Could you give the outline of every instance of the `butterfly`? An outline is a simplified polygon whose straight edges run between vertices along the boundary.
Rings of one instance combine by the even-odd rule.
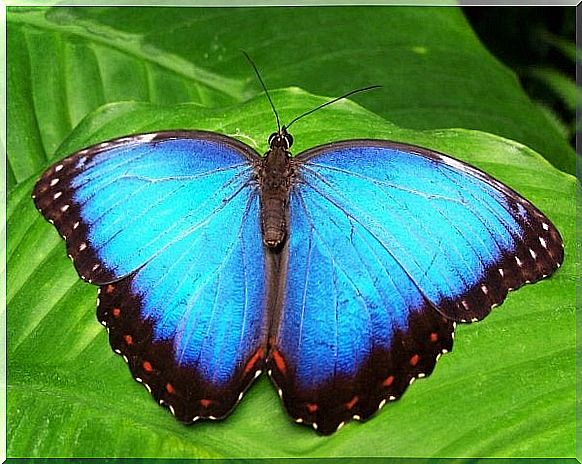
[[[224,418],[231,412],[255,378],[266,370],[291,418],[327,436],[351,419],[366,420],[387,402],[398,399],[414,380],[431,374],[439,357],[452,349],[455,323],[479,321],[504,300],[509,291],[552,274],[563,262],[563,242],[555,226],[530,202],[484,172],[448,156],[426,148],[391,141],[364,139],[327,143],[291,157],[292,135],[278,123],[278,130],[269,137],[269,150],[263,157],[250,146],[219,133],[200,131],[169,131],[126,136],[83,149],[49,167],[36,184],[32,196],[37,208],[65,239],[68,254],[82,279],[99,287],[96,317],[107,329],[112,349],[126,361],[133,376],[182,423]]]

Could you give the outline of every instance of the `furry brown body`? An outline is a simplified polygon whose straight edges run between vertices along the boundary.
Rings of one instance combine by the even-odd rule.
[[[261,215],[261,224],[263,241],[268,248],[278,248],[284,243],[288,233],[288,206],[293,174],[292,159],[288,149],[290,145],[288,137],[284,131],[273,135],[270,141],[271,147],[260,163],[258,169],[258,178],[260,195]]]

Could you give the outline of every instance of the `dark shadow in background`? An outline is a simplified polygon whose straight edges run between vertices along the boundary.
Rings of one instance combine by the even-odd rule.
[[[490,7],[464,6],[463,11],[480,39],[489,50],[493,54],[517,74],[525,90],[534,101],[538,103],[550,120],[559,127],[565,138],[574,146],[576,109],[575,88],[576,44],[575,40],[576,24],[576,7]],[[467,0],[460,2],[465,5],[470,4]]]

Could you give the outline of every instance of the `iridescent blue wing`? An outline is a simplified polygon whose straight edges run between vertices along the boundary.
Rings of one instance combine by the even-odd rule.
[[[54,165],[45,172],[34,188],[33,198],[38,209],[57,229],[66,241],[68,252],[82,278],[97,285],[119,279],[137,269],[170,243],[191,229],[223,204],[224,200],[246,186],[252,174],[253,151],[247,145],[214,133],[192,131],[145,134],[113,140],[80,151]]]
[[[296,158],[297,181],[290,200],[287,284],[281,291],[284,302],[267,368],[279,388],[286,408],[297,421],[313,425],[322,433],[330,433],[350,418],[366,419],[388,400],[398,399],[413,380],[431,373],[440,354],[452,348],[454,322],[476,321],[486,316],[492,307],[502,302],[508,291],[551,274],[564,259],[560,235],[548,219],[524,198],[484,173],[465,164],[426,149],[380,141],[352,141],[332,144],[305,152]]]
[[[202,132],[166,132],[117,139],[83,150],[61,161],[49,169],[37,183],[33,196],[37,207],[65,238],[69,254],[82,278],[101,286],[97,312],[98,319],[107,327],[112,348],[126,360],[134,377],[146,387],[160,403],[166,404],[177,417],[183,421],[222,417],[230,411],[262,367],[264,348],[264,297],[266,282],[264,255],[260,234],[257,190],[253,176],[253,163],[258,155],[245,145],[223,136]]]

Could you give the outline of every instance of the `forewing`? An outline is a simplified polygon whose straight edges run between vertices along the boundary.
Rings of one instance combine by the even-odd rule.
[[[386,401],[398,398],[413,379],[430,374],[439,355],[451,349],[454,322],[480,319],[504,299],[509,289],[543,278],[555,270],[563,259],[561,238],[551,222],[526,200],[482,172],[457,161],[426,150],[383,142],[357,141],[318,148],[298,157],[299,177],[291,195],[287,279],[277,333],[268,363],[272,378],[279,387],[287,410],[296,420],[313,425],[322,433],[331,433],[350,418],[366,419]]]
[[[207,132],[186,131],[145,134],[113,140],[82,150],[55,164],[44,173],[34,188],[33,198],[38,209],[55,226],[66,241],[68,253],[82,278],[96,284],[103,284],[117,280],[131,273],[160,253],[173,241],[203,228],[208,217],[217,211],[248,183],[253,171],[252,162],[256,154],[247,146],[230,138]]]
[[[334,149],[316,149],[303,155],[302,181],[318,192],[325,201],[336,206],[361,223],[390,251],[413,282],[441,313],[452,320],[465,322],[483,319],[494,305],[501,303],[509,290],[542,279],[556,270],[563,262],[563,244],[559,233],[549,219],[523,197],[486,174],[466,164],[441,154],[414,146],[377,141],[355,141],[333,145]]]

